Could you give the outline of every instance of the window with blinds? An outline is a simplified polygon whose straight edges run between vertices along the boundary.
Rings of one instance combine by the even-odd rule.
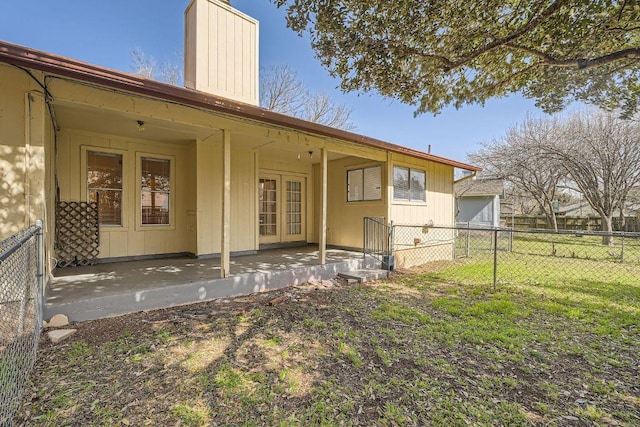
[[[347,171],[347,199],[349,202],[358,201],[365,201],[382,200],[382,185],[381,180],[382,174],[381,165],[371,167],[355,169]]]
[[[411,201],[426,202],[426,172],[423,170],[414,169],[405,167],[395,166],[394,169],[394,200],[403,201]]]

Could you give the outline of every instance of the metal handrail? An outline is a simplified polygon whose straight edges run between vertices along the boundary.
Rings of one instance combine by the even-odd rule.
[[[363,222],[363,258],[369,256],[380,262],[382,267],[387,270],[388,277],[393,268],[393,259],[392,255],[393,245],[393,226],[386,224],[384,217],[364,217]]]

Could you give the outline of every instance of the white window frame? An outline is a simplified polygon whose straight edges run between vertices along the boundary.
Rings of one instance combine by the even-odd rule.
[[[404,202],[422,204],[426,204],[427,194],[427,177],[426,170],[421,169],[417,168],[413,168],[408,166],[394,165],[393,168],[393,202]],[[396,173],[396,169],[402,169],[407,171],[408,181],[407,193],[408,197],[406,198],[402,198],[398,197],[396,190],[396,184],[395,179]],[[423,198],[413,198],[411,185],[412,181],[412,172],[421,173],[424,177],[424,188],[422,194]]]
[[[89,170],[88,163],[88,156],[89,152],[101,153],[111,155],[120,155],[122,159],[121,218],[121,225],[109,224],[100,224],[100,229],[111,231],[128,231],[128,217],[129,201],[127,196],[128,192],[127,174],[128,156],[128,151],[113,149],[105,147],[89,145],[81,145],[80,148],[81,153],[80,168],[82,175],[80,179],[82,197],[86,202],[90,201],[89,197],[88,174]]]
[[[378,165],[349,169],[347,171],[347,203],[360,202],[381,201],[383,197],[382,188],[382,165],[378,164]],[[378,169],[379,182],[377,183],[377,187],[374,189],[379,191],[379,197],[373,198],[365,198],[365,192],[366,194],[365,185],[366,181],[365,177],[366,175],[366,171],[375,170],[373,169]],[[361,171],[361,181],[360,185],[361,191],[357,198],[352,198],[351,185],[351,177],[353,172],[354,173]]]
[[[175,230],[175,225],[176,205],[175,200],[176,186],[176,161],[175,156],[165,155],[155,153],[141,152],[136,152],[136,165],[135,169],[136,193],[136,217],[135,228],[140,231],[161,230]],[[169,194],[169,224],[142,224],[142,185],[141,181],[142,171],[142,159],[165,160],[169,161],[169,171],[170,175],[169,180],[170,189]]]

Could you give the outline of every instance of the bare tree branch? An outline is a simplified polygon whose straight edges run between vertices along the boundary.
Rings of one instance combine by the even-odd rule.
[[[552,228],[557,230],[557,222],[554,210],[553,203],[558,196],[558,184],[566,174],[560,164],[547,157],[541,156],[537,147],[557,137],[553,122],[540,121],[528,118],[522,124],[514,126],[508,129],[504,137],[485,143],[481,151],[469,156],[471,160],[483,166],[489,174],[501,177],[509,182],[517,192],[527,194],[535,200],[540,210],[547,218],[549,224]]]
[[[133,73],[146,78],[156,80],[180,87],[183,83],[183,72],[182,64],[183,62],[182,53],[176,52],[176,59],[164,62],[159,68],[155,58],[144,53],[141,48],[137,47],[130,50],[130,65]]]
[[[334,103],[326,93],[311,94],[304,84],[298,77],[297,73],[288,65],[276,65],[262,71],[260,86],[260,105],[264,108],[304,119],[310,121],[345,130],[354,130],[355,126],[351,119],[351,110],[346,105]]]
[[[260,89],[260,105],[269,110],[291,115],[296,115],[304,105],[307,89],[298,77],[296,72],[288,65],[272,65],[270,68],[261,68]]]
[[[631,191],[640,185],[640,127],[636,121],[623,120],[612,113],[591,112],[575,114],[562,124],[562,132],[559,137],[539,146],[544,155],[560,161],[592,208],[601,216],[604,231],[611,232],[613,215],[616,209],[622,210]],[[611,244],[611,237],[604,237],[603,244]]]
[[[151,79],[155,79],[155,74],[156,62],[154,58],[148,56],[143,52],[141,48],[135,47],[129,51],[130,56],[131,66],[133,73],[146,78]]]

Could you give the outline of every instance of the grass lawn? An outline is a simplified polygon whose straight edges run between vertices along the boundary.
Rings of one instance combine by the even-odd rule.
[[[497,283],[537,284],[546,286],[553,283],[562,283],[562,291],[567,291],[569,286],[577,286],[582,292],[586,292],[585,285],[591,289],[599,284],[621,285],[640,282],[640,239],[628,237],[623,239],[616,235],[611,245],[603,245],[601,237],[575,234],[530,233],[517,231],[510,240],[510,232],[500,232],[498,236],[497,271]],[[455,281],[473,284],[493,284],[493,250],[492,231],[472,231],[469,235],[463,233],[455,239],[455,255],[460,260],[457,265],[434,272],[429,277],[441,280]]]
[[[627,236],[623,238],[618,235],[612,237],[611,245],[602,245],[602,236],[589,235],[579,232],[573,233],[555,234],[551,232],[536,233],[518,230],[512,233],[508,231],[499,231],[498,236],[498,248],[502,251],[511,251],[516,253],[565,258],[595,260],[632,263],[636,264],[640,263],[640,238]],[[490,257],[493,246],[493,231],[473,230],[468,233],[462,228],[455,237],[456,257],[485,255]]]
[[[636,282],[568,281],[557,268],[550,268],[542,281],[514,280],[500,284],[495,294],[483,279],[492,274],[491,266],[466,262],[442,263],[368,285],[341,285],[317,289],[311,286],[77,324],[78,332],[67,342],[54,346],[42,339],[37,360],[16,425],[99,425],[206,426],[211,425],[282,426],[378,425],[383,426],[426,425],[466,426],[571,425],[640,425],[640,284]],[[287,292],[288,301],[270,307],[268,301]]]

